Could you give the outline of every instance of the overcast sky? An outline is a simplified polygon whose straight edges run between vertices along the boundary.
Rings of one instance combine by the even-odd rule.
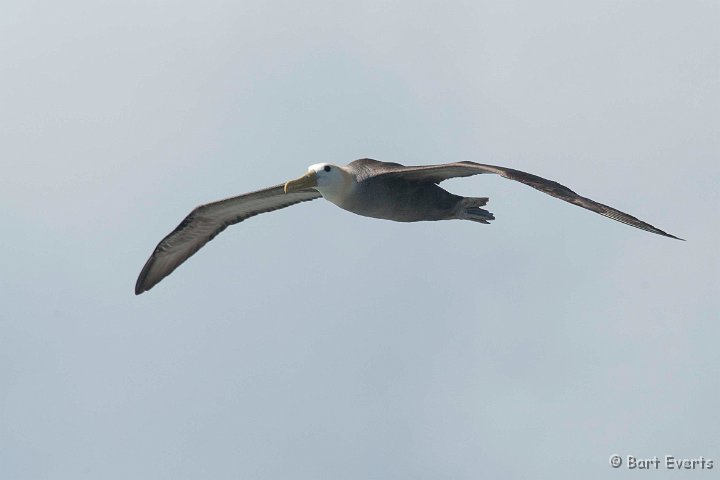
[[[0,316],[0,477],[8,479],[334,479],[637,478],[637,472],[609,467],[610,454],[712,458],[720,470],[720,225],[720,82],[720,7],[715,1],[368,1],[52,1],[9,0],[0,11],[0,148],[2,154]],[[442,184],[457,194],[490,197],[493,225],[457,221],[403,224],[358,217],[320,200],[258,217],[228,229],[153,290],[136,298],[135,279],[154,246],[196,205],[294,179],[315,162],[346,163],[363,156],[411,165],[467,160],[509,166],[544,176],[689,240],[682,243],[628,227],[496,176],[471,177]],[[659,471],[652,478],[679,478],[678,472]]]

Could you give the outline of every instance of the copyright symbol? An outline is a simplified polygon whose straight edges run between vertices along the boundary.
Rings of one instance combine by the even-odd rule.
[[[611,455],[609,460],[610,464],[613,468],[619,468],[622,464],[622,459],[620,455],[614,454],[616,455]]]

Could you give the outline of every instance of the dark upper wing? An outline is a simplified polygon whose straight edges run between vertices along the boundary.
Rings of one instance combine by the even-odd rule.
[[[464,161],[440,165],[420,166],[398,166],[381,162],[377,165],[373,164],[373,177],[389,175],[399,177],[409,181],[427,182],[438,183],[453,177],[464,177],[478,174],[489,173],[500,175],[508,179],[523,183],[547,194],[634,227],[671,238],[682,240],[628,214],[608,206],[579,195],[570,189],[554,181],[548,180],[538,176],[509,168]]]
[[[150,289],[168,275],[203,246],[230,225],[237,223],[255,215],[287,207],[298,203],[315,199],[321,197],[320,193],[314,190],[307,190],[285,194],[282,184],[261,190],[222,200],[197,207],[169,234],[159,243],[141,271],[135,287],[135,293],[139,294]]]

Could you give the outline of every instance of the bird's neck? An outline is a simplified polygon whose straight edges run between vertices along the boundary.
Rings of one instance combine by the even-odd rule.
[[[325,199],[341,207],[344,205],[347,200],[353,193],[357,187],[357,181],[354,175],[346,170],[342,167],[338,167],[339,176],[330,184],[318,187],[316,188]]]

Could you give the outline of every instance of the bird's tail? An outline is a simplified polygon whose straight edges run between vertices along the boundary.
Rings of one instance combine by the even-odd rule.
[[[486,205],[489,199],[488,197],[482,197],[478,198],[470,197],[466,197],[458,202],[455,218],[469,220],[481,223],[487,224],[495,218],[492,213],[479,207]]]

